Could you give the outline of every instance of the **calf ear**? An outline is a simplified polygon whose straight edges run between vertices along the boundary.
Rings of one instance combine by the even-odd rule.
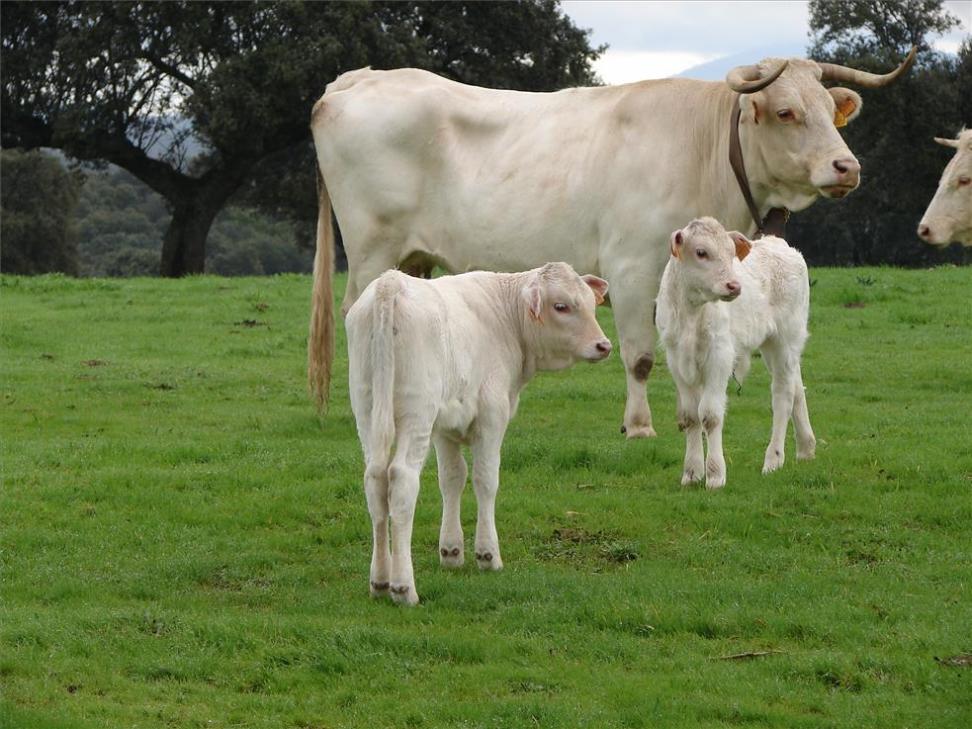
[[[670,241],[671,256],[679,260],[681,257],[682,242],[683,243],[681,230],[677,230],[672,233]]]
[[[542,314],[542,301],[539,278],[538,276],[534,276],[528,285],[521,291],[530,317],[540,323],[543,323]]]
[[[849,89],[841,87],[837,87],[828,89],[835,102],[834,122],[835,126],[839,128],[844,126],[849,122],[856,118],[860,112],[862,104],[861,97],[855,92]]]
[[[596,305],[600,305],[604,303],[606,294],[608,289],[608,282],[596,276],[590,275],[585,275],[581,278],[593,291],[595,298]]]
[[[744,260],[751,250],[753,244],[744,235],[736,231],[731,231],[728,234],[735,244],[735,252],[736,256],[740,261]]]

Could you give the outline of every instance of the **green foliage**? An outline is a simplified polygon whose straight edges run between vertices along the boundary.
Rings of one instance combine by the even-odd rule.
[[[88,170],[85,175],[77,213],[80,245],[80,273],[87,276],[153,276],[158,274],[158,259],[163,233],[171,217],[163,198],[125,171],[114,167],[102,171]],[[229,206],[216,217],[210,234],[206,270],[211,273],[230,276],[259,275],[292,272],[309,272],[312,267],[312,252],[295,246],[293,228],[289,223],[274,220],[247,208]]]
[[[498,574],[440,570],[436,553],[440,504],[433,463],[424,472],[412,544],[422,605],[410,610],[367,598],[371,531],[362,489],[362,455],[347,402],[347,359],[338,355],[330,415],[319,422],[305,391],[304,362],[310,281],[305,276],[167,281],[4,277],[3,288],[4,418],[0,523],[3,595],[0,605],[0,725],[15,727],[512,727],[718,727],[754,725],[785,728],[966,727],[970,713],[969,669],[934,660],[970,652],[970,498],[969,412],[972,408],[967,270],[945,267],[925,271],[815,269],[810,337],[804,362],[810,412],[819,441],[817,459],[759,475],[770,423],[768,377],[759,363],[729,404],[725,441],[730,485],[719,493],[678,486],[684,441],[675,424],[675,393],[661,357],[649,384],[659,438],[627,443],[617,432],[625,397],[621,360],[540,375],[527,387],[505,443],[497,515],[506,568]],[[476,504],[469,488],[462,498],[467,549],[472,547]],[[609,309],[600,311],[602,326],[614,338]]]
[[[859,90],[864,102],[861,114],[843,130],[848,145],[862,163],[862,185],[847,198],[839,201],[822,200],[792,218],[787,237],[798,246],[812,263],[853,265],[880,263],[911,266],[969,262],[969,253],[956,246],[944,251],[922,244],[916,233],[917,224],[932,197],[950,154],[932,141],[932,137],[953,135],[962,125],[972,123],[967,90],[972,92],[972,50],[966,42],[958,59],[930,50],[929,37],[953,27],[958,21],[944,9],[941,0],[842,0],[838,2],[812,0],[810,4],[811,41],[810,58],[884,73],[902,60],[912,44],[919,46],[918,62],[906,76],[883,88]]]
[[[32,274],[59,272],[76,275],[78,270],[77,230],[73,219],[79,195],[79,181],[64,169],[54,157],[37,151],[25,153],[13,150],[4,150],[0,156],[0,237],[0,270],[13,274]]]

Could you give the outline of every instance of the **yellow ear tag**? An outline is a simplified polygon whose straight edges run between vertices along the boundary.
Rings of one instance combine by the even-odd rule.
[[[847,116],[839,109],[835,109],[834,120],[835,127],[840,128],[846,126],[848,122]]]

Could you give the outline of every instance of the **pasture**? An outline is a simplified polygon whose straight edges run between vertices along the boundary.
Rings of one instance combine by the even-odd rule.
[[[504,445],[497,519],[506,570],[479,574],[471,554],[476,511],[471,487],[463,495],[467,566],[453,573],[437,567],[439,498],[432,458],[423,476],[412,546],[421,605],[409,610],[367,597],[371,528],[361,487],[361,455],[350,412],[342,326],[329,416],[319,421],[306,394],[304,369],[310,278],[84,280],[6,277],[2,281],[3,402],[0,625],[0,726],[29,728],[156,727],[366,728],[383,727],[967,727],[972,719],[972,669],[943,660],[972,650],[972,270],[940,267],[932,270],[812,269],[811,337],[803,360],[811,419],[819,442],[815,462],[795,463],[791,435],[785,467],[767,478],[759,473],[771,423],[767,373],[758,361],[738,394],[732,383],[725,436],[729,486],[719,493],[679,486],[684,440],[675,425],[673,382],[660,363],[648,383],[658,439],[627,442],[618,434],[625,395],[621,358],[538,377],[526,390]],[[601,324],[616,344],[610,309],[601,309]]]

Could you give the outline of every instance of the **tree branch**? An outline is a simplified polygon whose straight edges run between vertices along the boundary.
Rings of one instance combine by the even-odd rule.
[[[177,67],[167,63],[160,58],[151,54],[146,53],[142,58],[148,62],[157,69],[177,80],[195,91],[196,87],[196,81],[192,78],[183,72]]]

